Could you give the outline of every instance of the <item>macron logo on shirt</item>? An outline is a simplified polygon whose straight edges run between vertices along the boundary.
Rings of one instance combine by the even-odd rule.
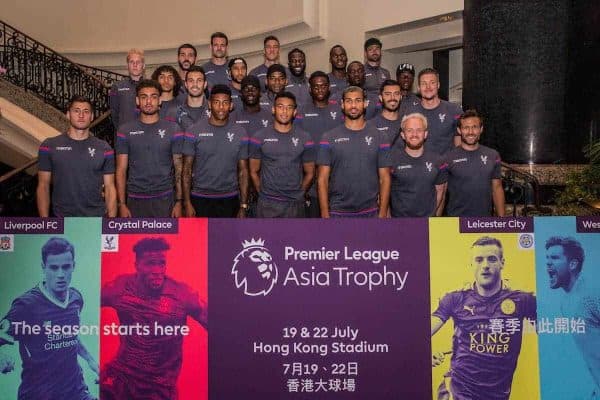
[[[456,163],[467,162],[468,161],[467,158],[462,158],[461,159],[457,159],[451,160],[454,162],[452,163]]]
[[[140,131],[130,131],[129,134],[132,135],[140,135],[144,133],[144,131],[142,130]]]
[[[212,137],[215,135],[211,132],[203,132],[198,134],[199,137]]]
[[[348,142],[350,141],[350,138],[346,137],[344,138],[338,138],[334,140],[335,143]]]
[[[71,151],[72,149],[72,147],[68,146],[60,146],[56,147],[56,150],[59,151]]]
[[[264,142],[277,142],[280,141],[276,138],[266,138],[265,137]]]

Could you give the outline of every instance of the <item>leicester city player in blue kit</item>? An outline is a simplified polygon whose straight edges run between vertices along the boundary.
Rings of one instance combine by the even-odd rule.
[[[99,373],[98,364],[76,335],[63,334],[57,335],[46,334],[46,328],[50,325],[54,327],[59,326],[62,330],[80,326],[80,314],[84,304],[81,293],[70,285],[75,265],[75,252],[71,243],[64,239],[55,237],[48,240],[42,248],[42,265],[43,281],[14,300],[9,311],[0,322],[0,346],[18,341],[22,366],[21,383],[18,390],[18,400],[89,400],[94,399],[84,381],[82,370],[78,362],[78,355],[82,357],[93,371]],[[44,327],[39,334],[24,329],[25,324],[30,327]],[[4,367],[0,372],[10,372],[13,363],[4,360]]]
[[[536,311],[536,300],[534,294],[512,289],[502,279],[502,272],[505,263],[502,245],[498,239],[484,236],[475,241],[472,246],[472,259],[471,263],[475,276],[475,282],[466,288],[448,293],[440,300],[438,308],[431,315],[431,334],[433,335],[452,317],[454,325],[451,366],[438,390],[438,399],[471,400],[509,400],[513,377],[521,347],[524,319],[535,320],[537,316]],[[435,368],[444,361],[444,353],[434,353],[432,363]]]

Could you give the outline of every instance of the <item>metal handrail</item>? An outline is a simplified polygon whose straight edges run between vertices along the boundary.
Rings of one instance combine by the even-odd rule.
[[[533,191],[534,201],[534,205],[536,209],[541,209],[540,188],[540,183],[537,177],[532,174],[519,170],[515,168],[504,162],[501,162],[502,167],[507,169],[515,175],[520,177],[531,184]]]
[[[37,164],[38,162],[38,157],[34,157],[21,166],[10,171],[0,176],[0,184],[6,181],[16,175]]]

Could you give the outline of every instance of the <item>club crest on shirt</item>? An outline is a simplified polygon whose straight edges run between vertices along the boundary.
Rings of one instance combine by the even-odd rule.
[[[484,165],[487,165],[488,156],[481,155],[481,160]]]
[[[433,171],[432,170],[432,163],[430,162],[426,162],[425,164],[428,171],[429,172]]]
[[[295,148],[296,146],[297,148],[299,141],[299,139],[295,137],[292,138],[292,142]]]
[[[158,131],[158,135],[162,138],[160,139],[164,138],[165,134],[166,134],[166,130],[164,129],[159,129]]]
[[[228,138],[229,142],[232,142],[234,138],[235,134],[230,132],[227,132],[227,140]]]
[[[94,148],[88,147],[88,152],[90,156],[90,157],[94,157],[95,155],[95,153],[96,149]]]
[[[415,101],[414,101],[413,104],[413,106],[416,106],[420,103]]]
[[[366,99],[365,101],[364,99],[365,108],[367,108],[369,106],[370,100]]]
[[[369,136],[366,136],[365,139],[366,144],[369,146],[371,145],[373,137]]]
[[[502,312],[507,315],[513,315],[516,310],[516,305],[514,301],[510,299],[507,299],[503,300],[500,307]]]
[[[333,111],[332,112],[331,110],[330,115],[333,120],[336,120],[337,112]]]
[[[442,113],[438,114],[438,116],[439,118],[441,123],[443,123],[445,121],[446,115],[447,114],[443,114]]]
[[[268,125],[268,120],[263,119],[261,120],[263,127],[267,127]]]

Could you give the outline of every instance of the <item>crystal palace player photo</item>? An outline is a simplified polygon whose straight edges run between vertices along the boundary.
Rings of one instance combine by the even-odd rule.
[[[520,352],[525,319],[532,321],[537,320],[535,294],[511,288],[502,277],[505,262],[502,243],[497,238],[482,236],[471,245],[471,267],[474,273],[474,282],[464,289],[453,291],[443,296],[431,317],[431,334],[435,335],[449,319],[453,319],[454,327],[451,351],[443,352],[433,350],[432,367],[437,367],[443,362],[446,355],[451,353],[450,368],[439,386],[437,396],[437,400],[506,400],[510,398],[512,382]]]
[[[98,365],[96,361],[80,340],[79,335],[63,334],[47,334],[49,326],[70,330],[80,326],[80,315],[84,302],[81,292],[70,286],[76,264],[74,246],[63,238],[53,237],[44,244],[41,251],[42,281],[38,284],[14,300],[8,312],[0,322],[0,346],[10,345],[17,341],[22,365],[21,382],[18,389],[18,400],[91,400],[96,398],[88,391],[78,357],[84,359],[88,367],[98,375]],[[14,366],[14,360],[10,360],[0,347],[0,372],[4,374],[11,372]],[[0,397],[4,399],[7,393],[1,393]]]
[[[135,257],[135,273],[117,275],[115,279],[103,285],[101,292],[101,306],[115,309],[121,327],[137,328],[126,334],[120,334],[118,349],[115,357],[102,367],[100,392],[102,400],[142,399],[147,400],[182,400],[177,386],[184,358],[184,341],[190,340],[182,329],[188,330],[188,317],[198,322],[203,328],[207,330],[207,306],[194,288],[167,275],[168,253],[172,245],[162,237],[146,237],[134,243],[133,250]],[[121,271],[126,267],[119,264],[117,268]]]

